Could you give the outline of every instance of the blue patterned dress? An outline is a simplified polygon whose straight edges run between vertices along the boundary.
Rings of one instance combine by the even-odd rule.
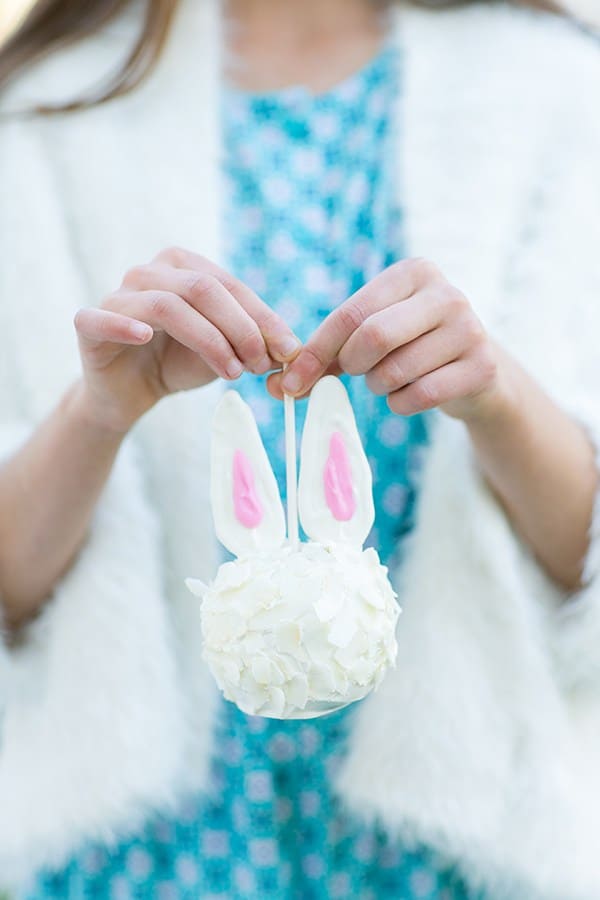
[[[331,777],[342,763],[356,706],[315,721],[287,722],[248,717],[223,700],[209,794],[190,798],[176,818],[149,822],[143,833],[114,849],[86,846],[63,872],[43,874],[29,900],[258,900],[326,900],[331,897],[353,900],[457,900],[470,896],[462,882],[426,849],[407,850],[379,826],[368,826],[349,815],[331,788]],[[228,252],[231,271],[253,286],[305,340],[330,311],[373,276],[402,255],[402,218],[396,199],[394,154],[398,136],[391,132],[391,111],[400,82],[395,50],[387,46],[365,68],[325,94],[314,96],[301,88],[259,95],[227,90],[224,97]],[[371,396],[362,378],[346,379],[372,468],[377,515],[370,541],[388,563],[412,526],[419,467],[427,439],[426,417],[401,418],[390,414],[384,399]],[[237,387],[252,406],[284,496],[283,407],[268,396],[263,378],[242,376]],[[299,403],[298,428],[302,426],[305,404]]]

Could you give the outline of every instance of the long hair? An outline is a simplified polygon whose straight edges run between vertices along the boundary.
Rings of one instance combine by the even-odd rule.
[[[115,18],[130,4],[130,0],[38,0],[17,30],[0,49],[0,91],[17,75],[42,58],[52,53],[91,35]],[[103,103],[132,91],[149,75],[156,64],[168,37],[170,28],[179,0],[146,0],[138,35],[125,59],[108,78],[105,83],[86,94],[74,97],[72,101],[60,106],[40,106],[35,111],[39,113],[67,112]],[[516,0],[524,5],[552,11],[559,11],[552,0]],[[423,5],[438,7],[453,5],[458,0],[417,0]]]
[[[0,49],[0,91],[17,75],[34,63],[46,56],[93,34],[119,15],[130,4],[131,0],[46,0],[38,0],[15,32]],[[168,36],[173,17],[179,0],[146,0],[138,34],[127,55],[105,82],[85,95],[77,96],[66,104],[58,106],[41,106],[34,111],[41,113],[67,112],[103,103],[132,91],[149,75],[158,60]]]

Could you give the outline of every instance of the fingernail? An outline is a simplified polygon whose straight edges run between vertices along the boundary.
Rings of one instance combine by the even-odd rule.
[[[295,336],[289,335],[278,340],[277,343],[280,353],[286,357],[291,356],[301,347],[301,343]]]
[[[131,326],[131,331],[134,337],[140,339],[144,339],[148,338],[152,330],[150,326],[146,324],[142,323],[134,322]]]
[[[242,374],[243,370],[243,366],[239,361],[234,359],[229,362],[226,367],[226,374],[231,378],[238,378]]]
[[[264,356],[259,362],[254,365],[254,371],[258,374],[264,374],[268,371],[273,368],[273,364],[271,360],[268,356]]]
[[[282,389],[285,393],[292,394],[296,394],[300,392],[302,387],[302,381],[299,375],[294,372],[286,373],[282,380]]]

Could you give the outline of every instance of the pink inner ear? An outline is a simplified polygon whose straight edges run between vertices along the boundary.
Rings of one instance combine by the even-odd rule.
[[[326,502],[335,519],[339,521],[349,521],[353,516],[356,510],[356,502],[354,494],[350,462],[343,435],[339,432],[333,432],[330,441],[329,455],[324,470],[324,487]]]
[[[254,477],[250,460],[242,451],[236,450],[233,459],[233,498],[235,515],[240,524],[249,529],[257,527],[262,521],[264,514],[263,508],[256,491]]]

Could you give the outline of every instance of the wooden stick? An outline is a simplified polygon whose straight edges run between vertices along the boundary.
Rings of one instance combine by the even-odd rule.
[[[299,545],[299,535],[297,489],[297,453],[295,419],[295,401],[292,396],[284,395],[285,440],[286,458],[287,524],[288,540],[294,550]]]

